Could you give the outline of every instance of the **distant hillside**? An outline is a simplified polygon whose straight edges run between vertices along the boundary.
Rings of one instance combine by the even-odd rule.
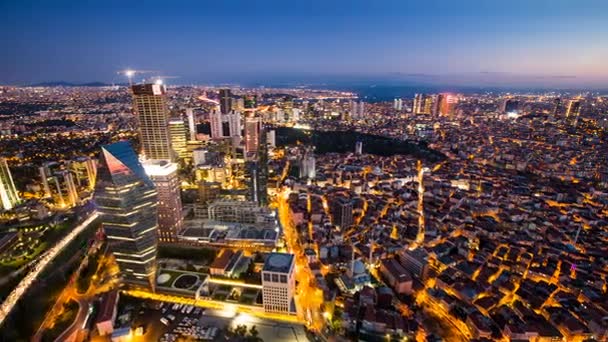
[[[100,82],[78,83],[74,83],[63,81],[55,81],[53,82],[45,82],[33,84],[32,84],[28,86],[37,87],[102,87],[111,86],[111,84]],[[119,85],[124,85],[122,84],[116,84]]]

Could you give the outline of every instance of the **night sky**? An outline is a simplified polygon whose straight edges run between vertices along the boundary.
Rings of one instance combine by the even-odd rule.
[[[333,79],[395,79],[409,82],[490,85],[608,87],[608,1],[604,0],[475,0],[383,1],[379,0],[345,1],[332,0],[284,1],[244,0],[183,1],[177,0],[152,1],[0,0],[0,29],[2,33],[0,60],[0,84],[26,84],[49,81],[91,82],[125,82],[117,71],[127,68],[154,71],[148,75],[177,76],[169,81],[176,84],[219,82],[270,82],[277,80],[327,81]]]

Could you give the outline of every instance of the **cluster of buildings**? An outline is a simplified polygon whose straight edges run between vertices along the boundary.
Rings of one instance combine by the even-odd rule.
[[[253,251],[267,253],[260,271],[264,312],[296,314],[296,263],[303,259],[325,303],[320,309],[340,319],[339,333],[352,337],[413,336],[432,319],[456,337],[542,341],[600,339],[608,337],[607,269],[608,179],[606,153],[608,99],[594,94],[417,94],[411,99],[366,104],[350,93],[304,89],[219,89],[217,97],[209,98],[206,90],[189,87],[166,88],[163,84],[137,84],[128,93],[122,88],[84,89],[10,88],[1,95],[15,104],[14,126],[1,128],[0,146],[8,147],[0,161],[0,209],[9,213],[27,200],[39,200],[54,209],[82,206],[93,195],[110,246],[126,283],[154,291],[158,284],[157,248],[159,243],[204,246],[222,250],[209,267],[209,276],[198,276],[197,288],[204,289],[213,277],[231,278]],[[314,147],[303,144],[278,148],[275,126],[332,131],[357,131],[425,145],[443,157],[431,159],[400,154],[381,156],[366,153],[365,143],[357,141],[350,152],[317,154]],[[274,207],[285,199],[288,222],[295,227],[297,248],[288,246],[295,254],[275,252],[284,246],[284,219]],[[45,139],[72,142],[50,155],[39,132],[49,133]],[[21,102],[41,107],[27,120],[17,115]],[[38,178],[20,190],[23,167],[31,167]],[[65,96],[76,97],[82,106],[71,107]],[[55,100],[53,109],[46,108],[42,95]],[[82,156],[66,151],[81,143]],[[119,114],[129,111],[128,99],[132,100],[135,116]],[[98,104],[98,116],[89,115]]]

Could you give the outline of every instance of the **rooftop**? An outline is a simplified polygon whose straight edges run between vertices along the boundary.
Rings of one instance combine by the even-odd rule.
[[[294,255],[285,253],[270,253],[267,257],[265,261],[263,271],[277,272],[284,273],[289,273],[293,266],[294,262]]]

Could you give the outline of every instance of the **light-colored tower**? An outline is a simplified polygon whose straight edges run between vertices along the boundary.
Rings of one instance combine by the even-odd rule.
[[[187,121],[188,119],[189,139],[191,141],[197,141],[196,137],[197,133],[196,128],[194,117],[193,110],[192,108],[187,108],[186,111]]]
[[[295,277],[294,273],[295,263],[293,254],[279,253],[270,253],[266,258],[262,272],[262,283],[263,305],[265,312],[284,313],[294,313],[293,299],[295,290]]]
[[[174,118],[169,121],[169,130],[171,141],[171,145],[174,153],[179,159],[183,159],[189,157],[189,154],[186,145],[186,140],[187,138],[185,125],[184,121],[180,118]]]
[[[269,130],[267,133],[267,143],[269,147],[274,148],[276,147],[276,134],[275,130]]]
[[[178,169],[177,164],[166,161],[147,161],[143,163],[144,170],[154,185],[158,194],[158,233],[159,241],[164,242],[173,242],[177,241],[177,236],[181,231],[183,226],[182,203],[180,193],[180,181],[177,173]]]
[[[114,255],[124,280],[130,282],[146,285],[154,291],[155,285],[156,259],[157,249],[157,208],[158,198],[154,185],[145,172],[130,144],[126,142],[120,142],[109,145],[103,146],[100,161],[100,167],[98,171],[94,198],[109,245],[109,249]]]
[[[224,137],[223,135],[222,118],[222,114],[219,108],[220,107],[217,107],[213,109],[209,115],[210,119],[210,123],[211,137],[213,139],[220,139]]]
[[[0,208],[3,210],[9,210],[15,207],[20,201],[13,179],[7,164],[6,159],[0,157]]]
[[[357,141],[355,147],[355,153],[356,155],[360,155],[362,154],[362,150],[363,144],[361,141]]]
[[[166,99],[166,89],[164,85],[160,84],[143,84],[132,86],[133,98],[133,105],[138,122],[142,151],[146,159],[167,160],[173,161],[175,158],[171,145],[169,130],[169,112]]]

